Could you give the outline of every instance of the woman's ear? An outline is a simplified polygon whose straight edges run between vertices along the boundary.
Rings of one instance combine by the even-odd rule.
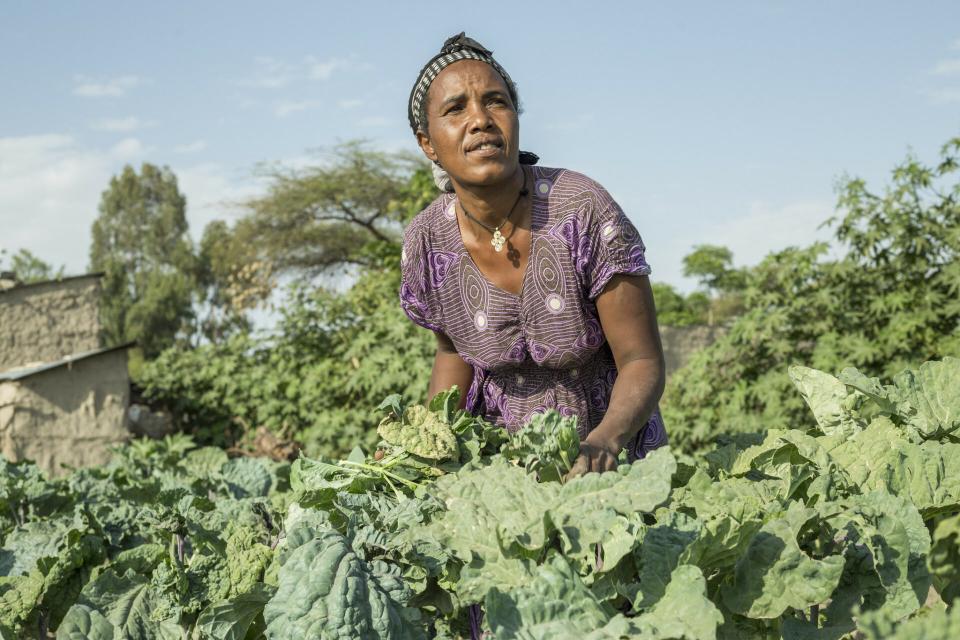
[[[422,130],[418,130],[416,134],[418,144],[426,157],[430,160],[435,162],[439,159],[432,145],[428,136]]]

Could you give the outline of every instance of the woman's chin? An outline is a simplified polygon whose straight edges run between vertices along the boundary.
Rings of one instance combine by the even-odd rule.
[[[509,163],[502,157],[484,158],[482,162],[478,160],[470,162],[470,169],[458,181],[464,184],[470,184],[480,186],[488,186],[512,179],[516,172],[517,162]]]

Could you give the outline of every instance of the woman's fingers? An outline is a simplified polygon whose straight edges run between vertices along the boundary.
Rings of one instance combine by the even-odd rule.
[[[598,472],[603,472],[615,470],[618,465],[617,457],[604,448],[595,446],[585,443],[581,443],[581,451],[579,456],[565,478],[567,480],[591,471]]]
[[[591,461],[589,455],[584,454],[586,452],[582,452],[575,461],[570,470],[565,477],[565,481],[590,471],[591,465]]]
[[[618,465],[618,458],[608,451],[603,449],[602,457],[602,461],[603,467],[601,471],[612,471],[616,469]]]

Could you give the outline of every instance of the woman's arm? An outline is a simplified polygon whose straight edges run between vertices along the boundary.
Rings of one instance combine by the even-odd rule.
[[[618,369],[607,412],[601,422],[587,437],[581,445],[581,455],[570,472],[570,476],[589,471],[606,471],[616,467],[618,453],[645,425],[656,408],[665,385],[665,370],[652,290],[648,276],[618,275],[613,277],[596,300],[598,315]]]
[[[459,408],[465,408],[467,392],[472,382],[473,372],[472,367],[465,362],[457,352],[450,338],[443,333],[435,332],[437,337],[437,348],[429,385],[428,396],[431,400],[439,392],[447,390],[453,385],[457,385],[460,392]]]

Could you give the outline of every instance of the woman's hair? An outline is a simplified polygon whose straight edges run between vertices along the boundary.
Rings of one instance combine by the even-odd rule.
[[[503,78],[513,105],[519,115],[521,110],[517,88],[509,75],[492,56],[492,52],[462,32],[447,39],[439,52],[421,70],[412,88],[408,102],[408,119],[414,134],[421,132],[429,137],[427,110],[429,88],[441,71],[454,62],[470,59],[487,63]],[[448,192],[453,191],[452,181],[438,162],[434,162],[433,171],[434,180],[439,189]],[[539,158],[531,152],[519,151],[519,160],[521,164],[536,164]]]

